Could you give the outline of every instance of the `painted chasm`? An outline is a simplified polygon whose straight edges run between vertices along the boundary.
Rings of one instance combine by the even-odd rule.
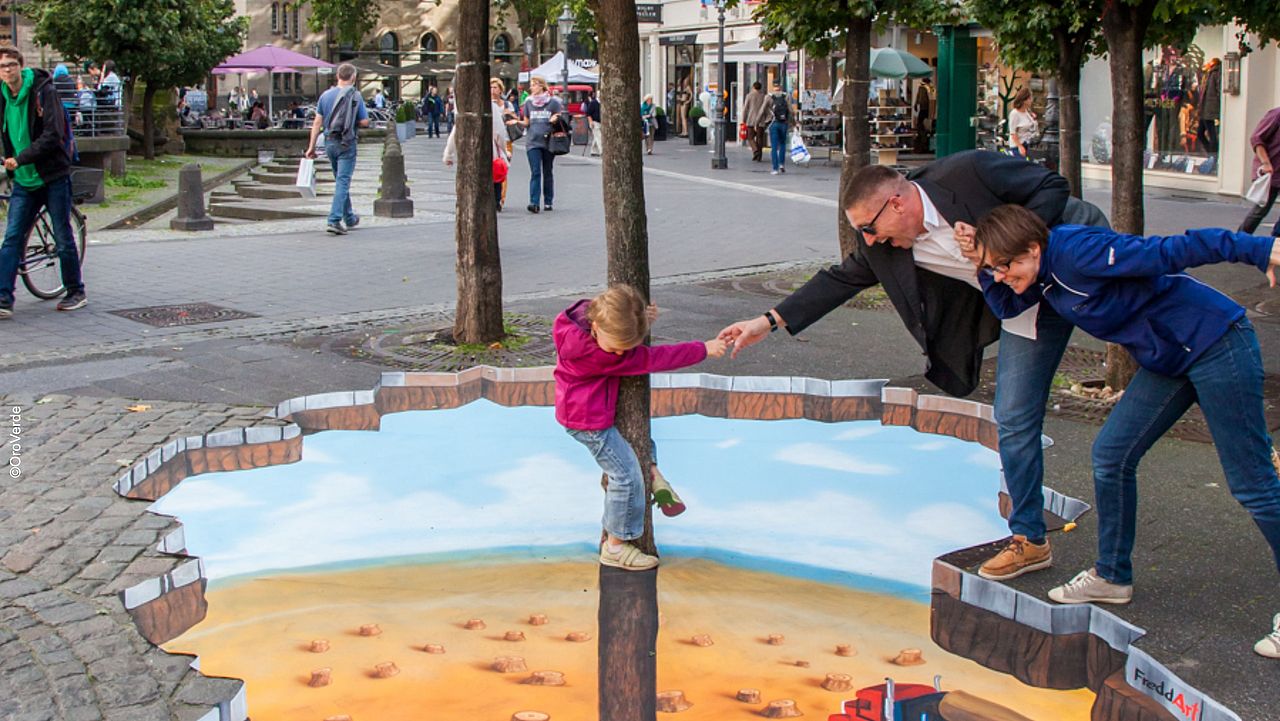
[[[594,552],[602,506],[599,472],[587,453],[562,431],[548,407],[503,407],[482,399],[457,409],[387,414],[378,432],[327,431],[306,437],[299,463],[188,478],[154,505],[155,511],[181,518],[189,551],[202,557],[210,581],[208,618],[164,647],[198,655],[203,673],[246,679],[249,713],[256,721],[306,719],[509,719],[522,710],[568,720],[596,716],[596,565]],[[805,420],[729,420],[692,415],[654,419],[660,466],[690,507],[678,518],[654,517],[663,563],[659,575],[658,689],[684,692],[683,719],[759,718],[771,701],[790,699],[805,716],[823,719],[864,688],[885,682],[932,685],[981,697],[1037,721],[1087,719],[1094,693],[1039,690],[940,650],[930,640],[930,570],[935,557],[1007,533],[993,501],[999,486],[997,454],[979,445],[870,421],[831,424]],[[527,684],[536,671],[559,671],[564,686]],[[744,688],[759,691],[758,702],[737,700]]]

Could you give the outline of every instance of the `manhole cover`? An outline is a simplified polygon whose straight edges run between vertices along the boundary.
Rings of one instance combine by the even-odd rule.
[[[177,305],[144,307],[109,311],[111,313],[127,319],[147,324],[156,327],[167,327],[192,325],[260,317],[258,315],[206,303],[193,303]]]

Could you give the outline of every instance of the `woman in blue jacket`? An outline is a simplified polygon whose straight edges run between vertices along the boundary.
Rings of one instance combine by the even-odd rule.
[[[1262,359],[1256,335],[1242,307],[1215,289],[1182,272],[1186,269],[1217,262],[1251,263],[1266,274],[1274,288],[1276,266],[1280,264],[1280,241],[1218,229],[1192,230],[1181,236],[1138,237],[1096,227],[1061,225],[1049,231],[1039,217],[1019,206],[1006,205],[995,209],[975,227],[973,257],[981,258],[979,276],[988,304],[1000,318],[1014,317],[1036,303],[1045,302],[1071,323],[1099,339],[1125,346],[1141,366],[1096,438],[1092,451],[1100,552],[1095,566],[1048,593],[1059,603],[1129,603],[1133,590],[1132,552],[1136,519],[1136,468],[1143,454],[1197,401],[1204,412],[1232,495],[1248,510],[1270,545],[1280,570],[1280,489],[1264,415]],[[1262,655],[1280,659],[1280,613],[1272,620],[1275,630],[1254,647]]]

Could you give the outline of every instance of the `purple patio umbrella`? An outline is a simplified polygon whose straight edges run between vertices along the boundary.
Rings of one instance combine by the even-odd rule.
[[[217,74],[251,72],[257,70],[273,73],[290,72],[299,68],[331,68],[335,65],[319,59],[278,46],[266,45],[229,58],[212,70]],[[269,88],[269,114],[273,114],[273,83]]]

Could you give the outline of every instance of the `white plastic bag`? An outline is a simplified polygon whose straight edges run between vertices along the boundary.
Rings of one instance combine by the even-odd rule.
[[[1253,183],[1245,195],[1246,199],[1255,205],[1260,206],[1264,205],[1268,199],[1272,178],[1272,174],[1261,174]]]
[[[312,198],[316,197],[316,183],[315,160],[304,157],[299,160],[298,171],[294,185],[295,189],[299,191],[303,197]]]
[[[810,161],[811,157],[810,153],[804,143],[800,133],[792,133],[790,148],[790,155],[792,162],[798,165],[805,165]]]

